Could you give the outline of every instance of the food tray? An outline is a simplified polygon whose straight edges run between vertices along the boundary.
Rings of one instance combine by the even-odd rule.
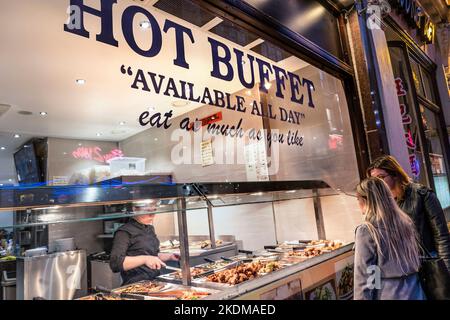
[[[98,294],[94,294],[83,297],[77,299],[75,300],[90,301],[99,301],[114,300],[118,301],[119,300],[130,300],[132,299],[121,297],[120,295],[110,294],[96,293]]]
[[[145,296],[145,300],[198,300],[202,299],[219,292],[219,290],[215,289],[200,287],[186,286],[177,284],[173,284],[170,290],[165,290],[160,294],[164,295],[167,294],[167,296],[158,296],[158,294]],[[189,298],[189,293],[195,295]],[[196,296],[195,293],[201,293],[201,295]],[[171,293],[175,293],[172,297]]]
[[[191,267],[191,275],[193,280],[203,277],[222,270],[236,266],[239,262],[239,260],[232,262],[221,261],[217,261],[214,263],[207,263],[195,266],[196,267]],[[159,278],[173,283],[179,283],[182,279],[179,272],[172,272],[164,275],[160,275]],[[196,275],[192,276],[194,269],[202,269],[202,272],[196,274]]]
[[[246,278],[244,280],[240,279],[240,280],[234,283],[227,282],[228,283],[220,282],[216,282],[211,280],[207,277],[201,278],[196,280],[196,283],[209,288],[213,288],[222,289],[232,287],[241,283],[250,281],[257,278],[262,277],[267,274],[271,273],[283,268],[283,266],[278,262],[270,261],[272,262],[264,262],[259,265],[262,266],[268,266],[264,263],[270,264],[275,262],[278,266],[278,268],[272,271],[267,272],[263,272],[262,268],[256,271],[252,263],[244,263],[246,264],[236,266],[236,269],[242,269],[240,270],[233,270],[236,272],[230,276],[229,272],[225,277],[231,278],[231,282],[233,282],[232,278],[238,279],[242,277]],[[218,277],[218,273],[224,273],[228,270],[224,269],[216,272],[212,275]],[[226,269],[231,269],[230,267]]]
[[[150,285],[148,284],[154,285],[161,288],[156,288],[153,290],[149,290],[148,293],[162,292],[164,291],[171,290],[175,284],[158,281],[154,281],[144,280],[132,284],[123,286],[115,289],[111,291],[113,295],[114,294],[118,295],[123,294],[121,295],[126,294],[126,296],[132,298],[135,296],[137,297],[135,298],[139,298],[146,295],[147,294],[140,294],[139,288],[137,288],[141,285]],[[133,289],[133,287],[135,288],[137,289]]]

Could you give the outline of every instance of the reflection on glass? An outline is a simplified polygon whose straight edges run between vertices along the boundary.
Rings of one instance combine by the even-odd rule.
[[[437,195],[443,208],[450,207],[450,193],[448,181],[447,172],[443,155],[443,150],[438,129],[437,115],[426,107],[420,105],[420,109],[422,117],[422,120],[425,132],[427,148],[429,153],[432,172]]]
[[[138,55],[122,38],[118,47],[99,43],[94,36],[84,38],[63,30],[63,23],[67,17],[67,6],[62,2],[52,3],[52,13],[38,11],[36,1],[26,0],[20,2],[9,2],[8,7],[0,12],[0,21],[7,18],[6,12],[39,12],[39,16],[22,16],[26,20],[37,19],[43,23],[39,42],[14,19],[8,31],[0,29],[0,38],[7,39],[3,46],[5,59],[0,60],[1,107],[9,110],[0,119],[0,145],[7,148],[0,152],[0,197],[9,192],[12,184],[33,183],[33,187],[77,185],[87,190],[85,201],[97,201],[102,195],[93,186],[129,187],[138,184],[158,184],[208,182],[289,180],[324,180],[333,188],[351,189],[359,179],[354,142],[343,83],[340,79],[297,57],[294,51],[283,48],[223,17],[215,16],[191,1],[160,1],[144,6],[160,28],[169,20],[192,32],[193,41],[185,34],[184,57],[188,66],[174,62],[181,50],[173,29],[162,33],[162,45],[158,54],[149,58]],[[334,19],[320,4],[311,4],[318,16],[307,18],[314,30],[329,25],[330,34],[338,32]],[[138,27],[143,19],[134,19],[135,43],[141,48],[149,48],[151,29]],[[87,14],[83,27],[92,34],[98,29],[98,20]],[[69,53],[71,62],[62,73],[54,61],[67,61]],[[57,203],[66,204],[70,195],[60,194]],[[115,19],[113,29],[122,30],[121,19]],[[17,38],[24,46],[17,57]],[[50,47],[50,43],[61,43],[61,51]],[[186,206],[197,208],[198,201],[190,200]],[[47,216],[45,221],[57,221],[61,216]],[[303,13],[287,12],[295,18]],[[142,117],[149,122],[144,125],[138,120]],[[15,151],[24,149],[21,153],[14,158]],[[26,144],[34,147],[25,150]],[[45,117],[39,114],[45,109]]]
[[[424,166],[422,148],[419,139],[419,130],[416,119],[413,96],[412,95],[412,85],[409,80],[409,74],[404,54],[402,49],[398,47],[389,47],[390,56],[395,80],[394,86],[395,86],[400,106],[405,137],[405,141],[409,154],[409,160],[413,179],[417,182],[427,185],[426,174],[426,170],[422,167]]]
[[[423,88],[421,76],[420,72],[420,68],[418,64],[415,60],[411,59],[410,60],[410,65],[411,63],[413,81],[417,92],[420,95],[425,96]]]
[[[436,100],[433,88],[433,85],[431,76],[422,66],[421,68],[421,72],[423,83],[425,94],[426,98],[434,103],[436,103]]]

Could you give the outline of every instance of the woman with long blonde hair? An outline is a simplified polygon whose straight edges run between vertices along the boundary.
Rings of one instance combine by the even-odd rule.
[[[423,300],[425,297],[419,282],[418,273],[420,261],[417,237],[413,221],[398,206],[389,188],[384,181],[378,178],[372,177],[361,182],[357,187],[358,203],[365,217],[365,222],[356,229],[355,250],[354,299],[369,300]]]

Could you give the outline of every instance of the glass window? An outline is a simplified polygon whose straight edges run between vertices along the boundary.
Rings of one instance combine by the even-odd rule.
[[[430,74],[422,67],[421,68],[421,73],[423,84],[425,95],[426,98],[434,103],[436,103],[436,100],[433,87],[432,78]]]
[[[414,60],[412,59],[410,59],[411,68],[414,85],[418,94],[422,96],[425,96],[421,77],[420,68],[419,64]]]
[[[0,103],[8,106],[8,110],[0,116],[1,143],[5,150],[0,151],[1,170],[0,184],[39,183],[51,185],[88,184],[123,176],[142,176],[141,180],[186,182],[207,181],[239,181],[320,179],[338,187],[352,189],[359,178],[347,104],[342,81],[262,38],[221,17],[213,16],[197,5],[188,1],[158,0],[152,5],[133,6],[129,5],[113,6],[112,17],[106,14],[101,17],[81,8],[73,8],[68,21],[67,2],[40,1],[10,1],[0,13],[0,34],[3,41],[0,63]],[[8,13],[20,12],[25,20],[39,21],[40,28],[26,28]],[[103,20],[112,19],[112,29]],[[89,1],[85,6],[94,6],[95,1]],[[78,21],[80,10],[84,18]]]
[[[442,141],[438,130],[438,118],[437,114],[425,107],[420,105],[422,120],[425,132],[427,148],[429,153],[433,178],[437,195],[443,208],[450,207],[450,193],[447,174],[447,170],[445,166],[445,162],[443,154],[443,148],[441,142]]]
[[[315,1],[301,0],[292,1],[280,0],[273,0],[269,1],[263,0],[246,0],[246,2],[278,21],[291,30],[297,33],[338,57],[342,58],[342,51],[338,25],[338,19],[319,2]]]
[[[393,84],[396,89],[400,105],[400,109],[402,116],[405,138],[405,142],[408,148],[411,170],[414,180],[427,186],[426,174],[426,170],[423,169],[424,163],[422,147],[419,140],[419,130],[416,119],[414,108],[414,102],[411,89],[411,84],[409,80],[407,65],[402,49],[398,47],[389,47],[390,56],[393,69],[395,83]]]

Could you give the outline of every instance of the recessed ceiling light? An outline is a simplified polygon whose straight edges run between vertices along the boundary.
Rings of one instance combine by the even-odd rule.
[[[5,150],[7,148],[3,146],[1,148],[0,146],[0,150]]]
[[[47,114],[47,112],[43,111],[41,112],[40,113],[41,116],[46,116]]]
[[[126,122],[122,121],[118,124],[122,126],[126,124]]]
[[[86,82],[86,80],[82,79],[78,79],[77,78],[76,83],[80,85],[84,85]]]
[[[139,26],[144,29],[148,29],[152,26],[151,25],[150,21],[141,21],[139,25],[141,25]]]
[[[19,134],[14,134],[14,136],[13,137],[17,139],[21,137]]]
[[[96,136],[98,137],[102,136],[102,133],[97,133]]]
[[[174,107],[184,107],[188,105],[189,105],[189,101],[179,100],[177,101],[175,101],[170,104]]]

